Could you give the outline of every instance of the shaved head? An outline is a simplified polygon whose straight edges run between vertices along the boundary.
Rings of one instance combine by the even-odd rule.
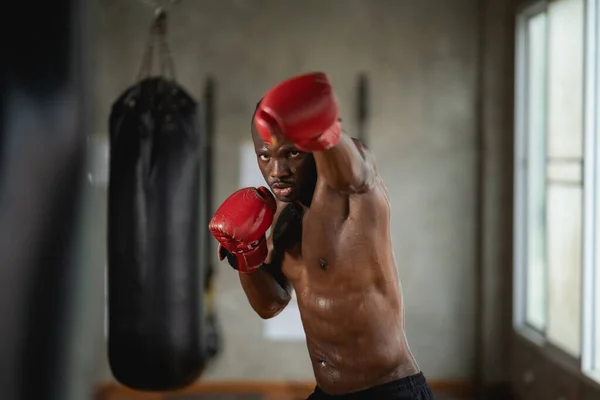
[[[302,201],[306,204],[310,204],[316,183],[316,166],[312,153],[301,151],[291,142],[284,140],[269,144],[265,142],[259,132],[254,120],[262,99],[261,97],[254,110],[251,122],[251,133],[259,168],[266,182],[280,201],[287,202],[298,200]]]

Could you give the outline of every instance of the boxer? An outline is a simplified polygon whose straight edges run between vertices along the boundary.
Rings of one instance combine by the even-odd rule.
[[[208,227],[219,243],[219,257],[238,271],[241,284],[253,309],[262,318],[272,318],[284,309],[295,290],[317,386],[310,399],[367,399],[371,400],[404,399],[434,399],[433,395],[409,348],[406,338],[403,303],[390,232],[390,204],[386,187],[377,172],[373,157],[364,145],[342,132],[337,103],[327,76],[322,73],[311,73],[289,79],[272,88],[259,102],[252,119],[251,131],[259,167],[274,196],[266,187],[240,189],[234,193],[219,207]]]

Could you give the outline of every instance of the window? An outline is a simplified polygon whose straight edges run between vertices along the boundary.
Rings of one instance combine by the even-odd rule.
[[[552,0],[538,2],[518,15],[515,147],[515,275],[514,325],[516,330],[541,345],[549,344],[581,363],[582,371],[600,380],[600,90],[600,0]]]

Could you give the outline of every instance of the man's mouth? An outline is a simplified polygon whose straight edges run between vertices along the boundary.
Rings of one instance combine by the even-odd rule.
[[[274,184],[272,187],[273,192],[276,196],[281,197],[288,197],[291,193],[293,189],[292,186],[284,184]]]

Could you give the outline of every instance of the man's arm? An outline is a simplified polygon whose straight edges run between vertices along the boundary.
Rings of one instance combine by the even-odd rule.
[[[268,239],[269,254],[260,268],[249,274],[239,274],[241,284],[250,304],[254,310],[261,318],[266,319],[272,318],[281,312],[287,305],[291,298],[291,286],[281,271],[283,256],[274,249],[272,235],[270,235]]]
[[[277,284],[276,274],[269,273],[269,268],[276,267],[280,272],[281,258],[273,250],[274,246],[271,237],[267,238],[266,233],[272,224],[277,206],[273,196],[266,187],[253,188],[249,187],[238,190],[228,197],[217,210],[209,224],[209,230],[219,243],[219,257],[222,261],[226,257],[231,266],[239,272],[243,287],[252,306],[261,317],[269,318],[275,315],[285,307],[290,297],[284,280]]]
[[[374,160],[368,149],[357,139],[352,138],[342,133],[339,142],[330,149],[322,151],[315,151],[314,154],[318,175],[323,178],[328,185],[334,189],[344,193],[363,193],[369,190],[373,185],[376,173],[375,171]]]

